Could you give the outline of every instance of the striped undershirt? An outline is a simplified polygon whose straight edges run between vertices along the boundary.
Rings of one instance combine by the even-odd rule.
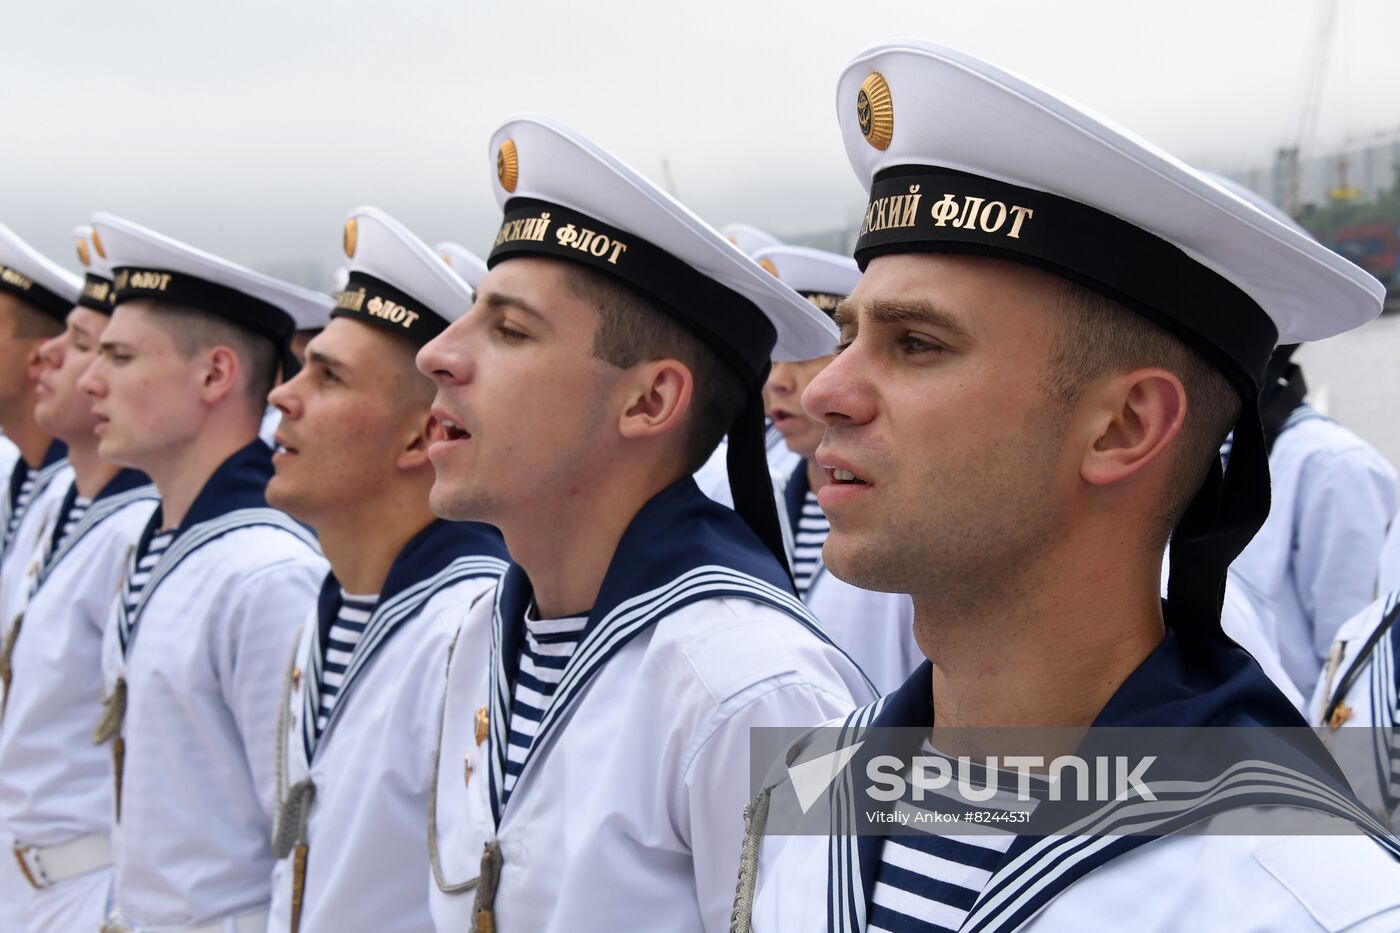
[[[588,620],[587,615],[553,620],[538,620],[530,617],[534,614],[533,605],[525,617],[526,637],[512,697],[503,800],[507,800],[523,767],[526,755],[563,674],[565,666],[577,647]]]
[[[60,512],[51,543],[50,554],[55,553],[60,550],[71,535],[92,503],[90,498],[76,494],[76,485],[69,489]]]
[[[33,470],[28,470],[14,502],[9,524],[5,531],[6,541],[14,535],[33,496],[36,483],[37,471]]]
[[[959,930],[1017,835],[1009,824],[978,824],[979,833],[966,835],[941,835],[935,831],[886,836],[874,885],[868,925],[868,933],[952,933]],[[896,807],[912,815],[936,809],[944,814],[980,810],[1033,810],[1037,800],[1024,801],[1016,798],[1018,775],[1014,772],[996,772],[997,791],[989,800],[970,803],[958,794],[955,783],[945,790],[928,792],[923,805],[901,801]],[[986,769],[974,768],[967,777],[973,790],[988,786]],[[1032,774],[1029,789],[1031,798],[1043,797],[1048,786],[1043,778]],[[961,765],[940,755],[926,742],[922,754],[943,758],[955,776]],[[921,825],[914,816],[910,827],[918,829]]]
[[[174,530],[153,534],[144,551],[139,555],[133,572],[129,574],[124,582],[122,595],[129,618],[134,618],[135,610],[145,586],[164,551],[168,548],[174,537]]]
[[[340,605],[325,642],[320,689],[320,703],[315,735],[319,738],[326,727],[337,703],[342,686],[355,649],[363,637],[366,626],[379,600],[379,595],[361,595],[351,594],[342,589],[340,593]]]
[[[823,545],[830,531],[830,524],[820,507],[815,493],[808,490],[803,502],[802,512],[796,529],[793,556],[795,581],[799,597],[805,598],[820,566]]]

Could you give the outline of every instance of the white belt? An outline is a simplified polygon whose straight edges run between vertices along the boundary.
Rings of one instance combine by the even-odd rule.
[[[230,917],[195,927],[180,928],[178,933],[266,933],[270,914],[266,908],[255,912],[235,917]],[[133,933],[134,929],[115,915],[108,918],[101,929],[101,933]]]
[[[108,834],[94,833],[60,845],[42,848],[25,846],[16,842],[13,851],[23,874],[32,887],[37,890],[48,888],[68,880],[112,865],[112,853]]]

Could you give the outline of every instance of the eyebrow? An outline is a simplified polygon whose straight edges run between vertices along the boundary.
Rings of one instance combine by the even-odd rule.
[[[953,336],[965,338],[969,336],[965,328],[957,320],[955,316],[929,302],[916,299],[903,300],[889,299],[876,299],[863,305],[864,315],[873,324],[920,324],[937,328]],[[843,328],[858,325],[858,307],[848,298],[839,304],[833,318],[838,327]]]
[[[336,369],[347,369],[351,368],[341,360],[323,351],[314,349],[308,349],[307,356],[308,361],[315,363],[324,367]]]
[[[121,341],[103,340],[98,345],[99,351],[109,353],[120,348],[131,349],[131,345]]]
[[[485,305],[493,310],[515,309],[544,323],[548,324],[548,319],[540,312],[523,299],[516,296],[495,292],[490,292],[480,296]]]

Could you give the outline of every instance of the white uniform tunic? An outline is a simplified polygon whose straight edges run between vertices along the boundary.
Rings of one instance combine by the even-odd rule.
[[[897,689],[924,659],[913,634],[913,604],[909,596],[860,589],[832,576],[819,557],[826,533],[821,533],[819,542],[814,534],[803,535],[801,528],[804,513],[817,507],[809,492],[805,461],[799,460],[786,482],[784,493],[789,528],[795,537],[795,544],[789,549],[796,559],[800,550],[816,546],[811,582],[801,595],[804,603],[836,644],[855,660],[881,694]]]
[[[94,836],[106,839],[112,820],[111,754],[91,741],[101,697],[101,648],[112,601],[120,585],[129,548],[135,544],[157,503],[157,493],[142,474],[130,470],[119,473],[97,496],[61,542],[60,512],[49,522],[42,539],[41,561],[11,654],[12,678],[0,730],[0,821],[20,844],[42,850]],[[109,866],[31,893],[28,914],[28,933],[97,929],[106,915],[111,872]],[[71,482],[66,490],[55,484],[61,499],[75,495]]]
[[[1330,727],[1321,735],[1343,766],[1361,800],[1394,828],[1400,827],[1400,739],[1395,732],[1400,719],[1400,677],[1396,662],[1400,636],[1400,593],[1392,593],[1368,606],[1342,626],[1308,708],[1309,724]]]
[[[1379,560],[1379,570],[1376,589],[1377,594],[1386,594],[1400,589],[1400,522],[1392,519]]]
[[[427,901],[428,852],[426,815],[433,772],[434,739],[443,696],[448,651],[469,603],[493,588],[506,566],[506,550],[498,532],[482,524],[435,522],[413,539],[397,558],[351,658],[326,725],[318,739],[314,721],[323,705],[317,687],[324,635],[337,613],[339,582],[328,576],[318,609],[304,625],[295,658],[296,677],[289,678],[280,771],[291,788],[308,779],[315,788],[303,832],[299,815],[285,808],[275,835],[285,846],[307,845],[300,933],[341,933],[358,929],[379,933],[419,933],[433,928]],[[296,859],[279,857],[273,876],[270,932],[290,930]],[[486,653],[486,639],[470,650]],[[279,794],[285,800],[303,791]]]
[[[223,463],[206,484],[142,590],[138,612],[123,619],[120,599],[104,643],[104,680],[109,695],[125,683],[126,707],[121,733],[126,753],[113,831],[115,912],[138,931],[177,930],[267,908],[273,862],[270,843],[275,778],[274,747],[281,683],[298,626],[312,609],[327,567],[306,530],[266,505],[263,492],[272,471],[269,448],[256,440]],[[144,533],[149,537],[161,522],[158,510]]]
[[[452,656],[433,808],[436,854],[433,916],[439,931],[472,930],[472,906],[485,843],[494,840],[504,858],[493,906],[496,930],[541,932],[578,930],[719,931],[727,930],[749,781],[750,727],[793,726],[822,721],[824,711],[848,709],[873,691],[852,662],[826,639],[792,594],[782,570],[739,517],[707,500],[688,478],[662,492],[640,511],[619,543],[580,644],[573,652],[503,811],[500,806],[509,710],[531,587],[520,566],[509,569],[494,602],[478,601],[464,624],[462,638],[476,638],[491,625],[493,664],[487,665],[479,644],[460,640]]]
[[[1340,804],[1340,813],[1377,837],[1337,834],[1298,836],[1221,835],[1023,835],[976,871],[961,871],[961,886],[975,892],[957,929],[987,933],[1017,930],[1056,933],[1096,929],[1240,931],[1388,931],[1400,928],[1400,847],[1354,800]],[[877,928],[869,921],[877,903],[875,885],[887,839],[881,834],[762,836],[756,833],[746,844],[758,843],[756,893],[749,902],[753,874],[741,878],[735,931],[828,930],[839,933]],[[1102,726],[1291,726],[1302,721],[1244,653],[1216,642],[1204,659],[1172,632],[1115,694],[1094,724]],[[1196,823],[1238,818],[1239,791],[1249,788],[1254,817],[1269,819],[1284,813],[1320,827],[1326,818],[1319,808],[1347,797],[1338,781],[1327,777],[1325,751],[1314,745],[1307,760],[1288,783],[1252,783],[1240,779],[1220,784],[1221,793],[1171,801],[1186,804]],[[849,729],[842,743],[880,738],[862,727],[902,726],[926,730],[931,724],[931,666],[923,665],[898,691],[834,724]],[[875,741],[862,743],[846,768],[861,780],[834,779],[833,806],[875,806],[849,788],[863,787],[869,757],[880,753]],[[1140,797],[1103,803],[1101,817],[1131,806],[1138,819],[1146,819]],[[1147,774],[1149,785],[1161,790],[1174,774]],[[1327,786],[1328,794],[1299,791],[1308,779]],[[869,830],[872,818],[854,816]]]
[[[1304,697],[1310,696],[1328,650],[1340,625],[1374,599],[1376,570],[1387,527],[1396,513],[1396,473],[1380,454],[1352,432],[1301,404],[1285,423],[1269,456],[1272,487],[1270,515],[1258,533],[1233,564],[1233,569],[1269,602],[1267,610],[1276,627],[1272,635],[1284,666]]]

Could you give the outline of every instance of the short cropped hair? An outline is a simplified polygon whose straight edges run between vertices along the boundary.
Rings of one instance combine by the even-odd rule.
[[[206,310],[153,300],[144,307],[159,319],[162,327],[171,337],[178,352],[186,358],[218,346],[226,346],[233,350],[246,374],[245,388],[250,413],[262,413],[278,374],[282,355],[272,339]]]
[[[1171,479],[1172,493],[1158,517],[1157,543],[1164,543],[1204,481],[1213,459],[1219,457],[1220,447],[1240,416],[1242,402],[1239,392],[1219,369],[1173,334],[1142,315],[1089,288],[1065,280],[1055,302],[1065,321],[1053,343],[1046,381],[1051,396],[1068,405],[1075,403],[1088,383],[1104,374],[1148,367],[1164,368],[1179,377],[1187,395],[1187,411],[1172,460]]]
[[[14,324],[12,333],[15,338],[25,340],[48,340],[61,334],[65,328],[65,322],[30,306],[21,299],[10,304]]]
[[[685,440],[684,455],[688,474],[700,468],[714,451],[744,407],[748,393],[738,372],[692,333],[683,328],[667,308],[633,288],[601,272],[569,263],[565,270],[565,282],[576,296],[593,306],[600,318],[594,341],[593,356],[621,369],[661,359],[677,359],[690,370],[694,383],[691,412]]]

